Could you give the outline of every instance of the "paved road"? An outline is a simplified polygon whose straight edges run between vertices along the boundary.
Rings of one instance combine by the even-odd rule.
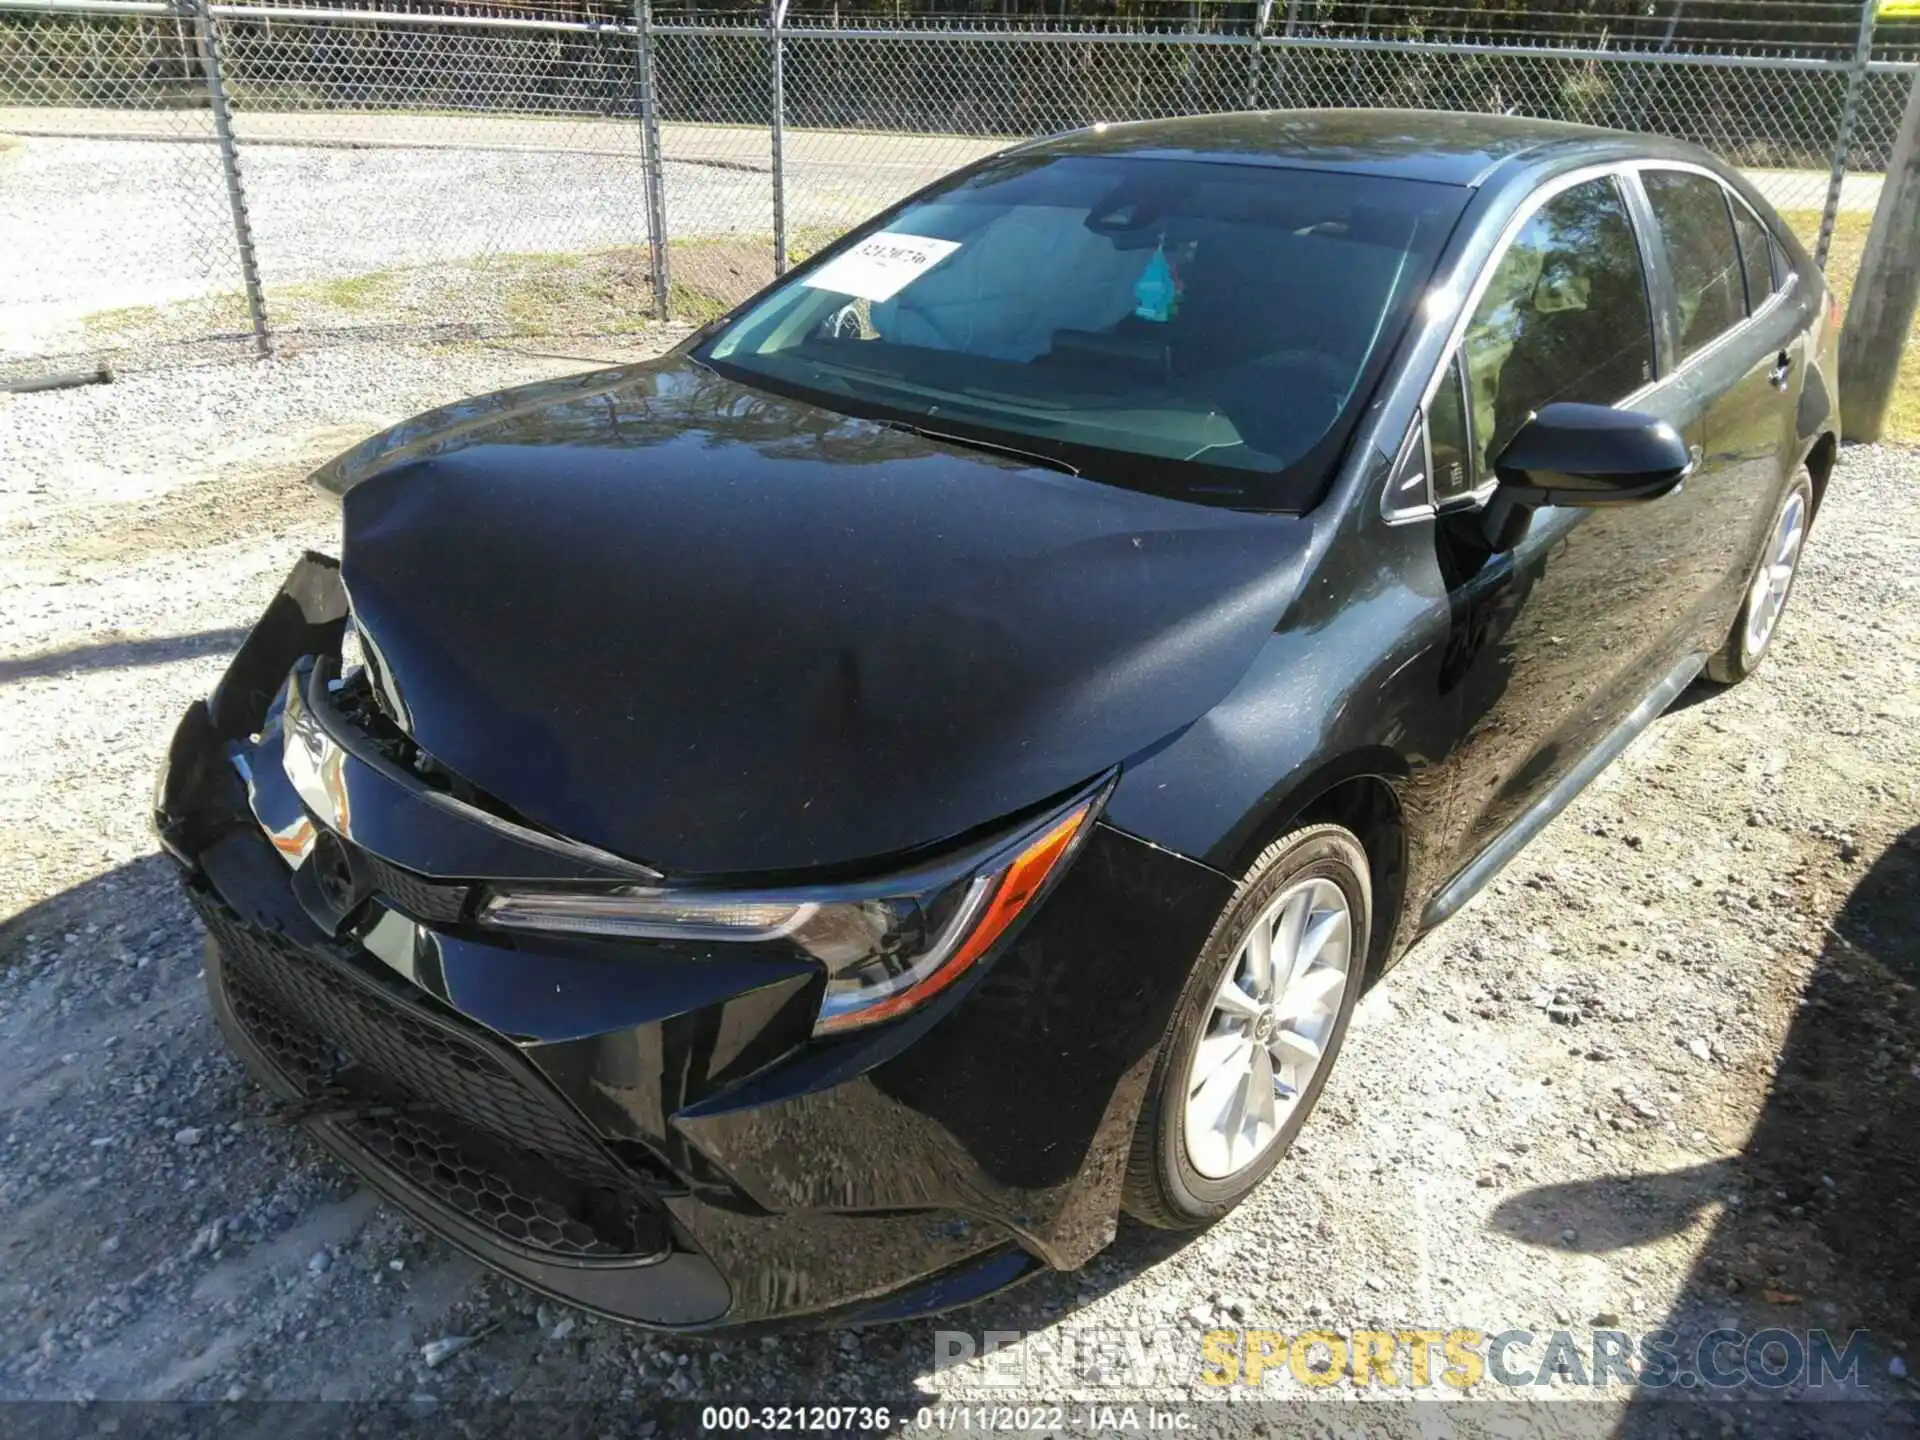
[[[244,144],[357,149],[445,149],[634,156],[643,154],[643,134],[636,120],[583,117],[464,116],[361,113],[241,113],[234,115],[235,136]],[[854,170],[936,175],[1010,144],[1016,138],[877,134],[870,132],[789,129],[784,135],[783,152],[786,161]],[[211,123],[199,112],[110,110],[73,107],[0,107],[0,133],[28,136],[115,139],[212,139]],[[662,150],[668,159],[770,170],[770,134],[762,127],[670,123],[662,126]]]
[[[640,128],[633,120],[572,117],[451,116],[328,112],[236,115],[235,132],[243,144],[385,149],[400,148],[551,152],[638,157],[644,150]],[[902,192],[1013,142],[1016,137],[978,137],[791,129],[783,135],[783,155],[789,163],[895,181]],[[0,133],[81,138],[180,138],[183,126],[207,123],[180,113],[41,107],[0,108]],[[662,149],[669,160],[770,170],[769,133],[761,127],[669,124],[662,126]],[[1819,208],[1824,202],[1828,176],[1821,170],[1752,170],[1744,172],[1781,209]],[[1842,187],[1841,209],[1868,212],[1878,201],[1880,175],[1848,176]]]

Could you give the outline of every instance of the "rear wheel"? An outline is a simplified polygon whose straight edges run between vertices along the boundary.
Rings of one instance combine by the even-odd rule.
[[[1277,840],[1256,860],[1218,922],[1175,1007],[1134,1138],[1123,1202],[1129,1213],[1147,1224],[1174,1229],[1201,1227],[1226,1214],[1257,1186],[1286,1151],[1318,1099],[1348,1024],[1360,987],[1370,933],[1371,887],[1365,852],[1357,838],[1337,825],[1312,825]]]
[[[1793,584],[1813,510],[1812,484],[1804,470],[1796,476],[1781,502],[1740,609],[1723,648],[1706,663],[1706,677],[1724,686],[1745,679],[1758,667],[1771,643]]]

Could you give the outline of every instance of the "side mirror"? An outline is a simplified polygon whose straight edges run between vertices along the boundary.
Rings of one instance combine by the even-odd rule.
[[[1693,461],[1683,437],[1668,422],[1643,413],[1587,404],[1553,403],[1540,410],[1519,429],[1494,464],[1503,491],[1520,504],[1592,507],[1659,498],[1678,488],[1692,470]]]

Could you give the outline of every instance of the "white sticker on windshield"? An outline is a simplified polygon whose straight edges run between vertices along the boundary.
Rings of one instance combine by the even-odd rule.
[[[873,301],[886,301],[959,248],[960,242],[883,231],[868,238],[806,277],[804,285]]]

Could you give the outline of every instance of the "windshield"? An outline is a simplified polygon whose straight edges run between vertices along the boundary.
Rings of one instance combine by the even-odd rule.
[[[1097,479],[1235,507],[1304,510],[1317,500],[1359,408],[1406,321],[1468,192],[1425,182],[1230,163],[1126,157],[1042,155],[1008,157],[885,215],[774,290],[710,341],[697,357],[732,378],[843,411],[1046,457]]]

